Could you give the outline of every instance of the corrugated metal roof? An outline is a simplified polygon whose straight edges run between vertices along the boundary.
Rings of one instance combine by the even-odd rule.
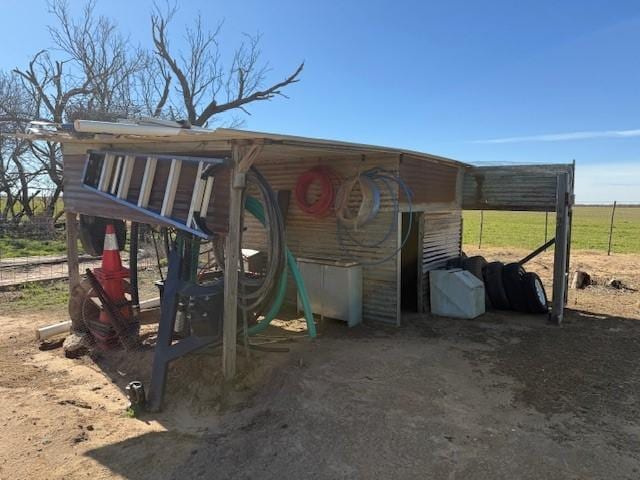
[[[46,140],[65,144],[78,143],[140,144],[153,143],[173,144],[182,143],[224,143],[228,144],[239,141],[263,142],[274,147],[281,145],[289,148],[296,148],[311,155],[321,152],[332,152],[336,154],[369,154],[374,153],[409,154],[416,157],[433,161],[466,166],[470,165],[453,159],[407,149],[308,137],[226,128],[218,128],[214,130],[202,129],[175,128],[175,134],[165,134],[170,129],[164,123],[158,134],[149,135],[148,124],[141,124],[131,123],[127,124],[133,132],[138,128],[142,134],[111,134],[107,132],[109,125],[121,127],[123,123],[109,122],[94,122],[105,126],[105,133],[83,133],[75,131],[69,126],[62,127],[54,124],[47,126],[40,123],[28,129],[28,133],[15,135],[32,140]]]

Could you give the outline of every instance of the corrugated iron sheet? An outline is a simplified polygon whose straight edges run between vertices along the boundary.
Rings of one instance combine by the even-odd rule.
[[[303,213],[291,197],[286,226],[288,244],[294,256],[374,262],[387,256],[397,248],[398,236],[395,231],[379,245],[362,247],[346,237],[342,246],[337,240],[335,215],[319,219]],[[275,190],[293,191],[299,174],[316,165],[329,165],[343,178],[373,167],[381,167],[399,173],[399,155],[388,153],[295,157],[304,152],[304,147],[286,148],[282,145],[267,145],[256,164]],[[367,320],[399,324],[398,263],[396,257],[375,266],[365,265],[363,269],[363,318]],[[86,155],[65,155],[65,207],[75,212],[144,222],[148,219],[81,186],[81,177]],[[444,264],[447,259],[460,254],[460,211],[425,214],[423,257],[423,267],[425,273]],[[411,182],[414,192],[427,192],[416,201],[423,203],[455,201],[455,179],[458,166],[422,159],[406,158],[405,178]],[[219,231],[227,231],[229,184],[228,171],[218,172],[207,221]],[[354,235],[358,240],[373,244],[384,237],[393,218],[394,203],[387,189],[381,189],[381,208],[378,217]],[[243,246],[263,250],[265,234],[261,225],[247,214]],[[295,288],[290,278],[287,300],[295,304]],[[211,152],[198,151],[203,157]],[[423,284],[428,289],[428,277]],[[132,188],[140,188],[132,182]]]
[[[382,259],[395,249],[397,244],[397,236],[395,232],[379,247],[361,247],[349,240],[345,241],[346,249],[338,243],[336,233],[336,219],[333,214],[323,218],[312,217],[300,210],[292,196],[289,207],[286,225],[287,243],[295,257],[305,257],[363,261],[370,262]],[[293,193],[298,176],[309,168],[320,164],[332,167],[340,176],[345,177],[375,166],[397,171],[397,155],[380,156],[367,156],[364,161],[358,156],[348,158],[318,159],[280,160],[276,158],[260,158],[256,165],[275,190],[289,190]],[[363,319],[394,324],[398,323],[397,275],[396,258],[375,266],[363,266]],[[386,189],[381,189],[382,194],[381,211],[377,218],[355,235],[358,240],[372,243],[383,237],[392,218],[393,202]],[[243,245],[249,248],[264,249],[264,232],[262,227],[247,214]],[[296,292],[291,281],[286,300],[294,304]],[[310,196],[315,193],[311,189]]]
[[[398,148],[325,139],[224,128],[209,130],[204,129],[192,130],[179,128],[176,123],[175,134],[167,134],[167,130],[157,134],[109,134],[108,122],[104,122],[105,133],[87,134],[78,135],[68,130],[56,129],[53,123],[51,129],[34,128],[31,133],[15,135],[30,140],[44,140],[68,144],[94,144],[129,145],[135,149],[146,148],[150,149],[155,148],[159,151],[170,150],[190,151],[205,150],[228,150],[233,142],[261,142],[274,151],[284,153],[296,148],[301,150],[303,155],[307,156],[312,154],[325,156],[333,153],[337,155],[365,154],[369,155],[392,154],[406,154],[436,162],[454,165],[468,165],[455,160],[435,155]],[[156,146],[150,146],[155,142]],[[123,124],[113,124],[119,126]]]
[[[564,173],[573,174],[573,164],[549,164],[545,165],[489,166],[475,167],[466,170],[464,175],[463,198],[463,209],[478,210],[513,210],[536,211],[554,211],[556,204],[556,184],[558,175]]]
[[[413,194],[412,201],[416,203],[451,202],[455,200],[456,196],[456,185],[458,169],[463,167],[454,165],[429,161],[412,155],[402,155],[400,162],[400,176],[410,188]],[[401,199],[405,200],[403,194]]]
[[[423,262],[423,304],[428,312],[429,300],[429,271],[444,267],[448,260],[460,256],[461,252],[461,226],[462,228],[461,211],[456,211],[437,213],[424,213]]]

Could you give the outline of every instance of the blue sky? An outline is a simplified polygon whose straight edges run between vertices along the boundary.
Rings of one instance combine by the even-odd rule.
[[[290,98],[253,106],[245,128],[404,147],[447,156],[474,163],[577,162],[577,200],[583,202],[640,201],[640,2],[636,1],[436,1],[258,1],[195,1],[183,2],[173,28],[180,29],[198,10],[212,26],[224,17],[223,45],[235,46],[242,32],[263,33],[262,50],[272,66],[271,79],[277,81],[303,60],[307,63],[300,82],[286,91]],[[44,0],[2,0],[0,69],[25,64],[31,54],[51,44],[45,27],[50,20]],[[98,10],[110,14],[135,42],[148,45],[150,38],[148,16],[152,1],[98,0]],[[177,30],[174,45],[181,44]]]

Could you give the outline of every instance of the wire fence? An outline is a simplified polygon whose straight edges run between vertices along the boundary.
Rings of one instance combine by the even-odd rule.
[[[66,227],[63,220],[55,222],[49,217],[34,217],[19,223],[8,221],[0,222],[0,289],[12,288],[32,282],[68,279],[68,272],[66,248]],[[162,268],[166,263],[164,248],[158,248],[159,260],[156,256],[156,250],[150,235],[142,234],[139,245],[138,262],[142,287],[149,292],[156,290],[154,280],[161,276],[158,272],[158,259]],[[79,242],[78,247],[80,258],[80,269],[100,267],[100,258],[86,254]],[[128,263],[128,246],[121,254],[124,263]]]
[[[571,247],[576,250],[590,250],[612,254],[623,254],[640,253],[640,204],[634,204],[613,202],[609,205],[576,205],[573,209]],[[534,249],[555,236],[556,219],[555,212],[470,211],[463,212],[464,224],[463,244],[478,249],[493,247],[509,247],[525,249]]]
[[[37,281],[64,279],[68,277],[66,250],[66,233],[63,215],[58,221],[49,216],[38,215],[18,222],[11,220],[0,220],[0,289]],[[485,250],[491,248],[503,248],[533,250],[555,236],[555,212],[464,211],[463,243],[466,250]],[[613,202],[609,205],[577,205],[573,209],[572,249],[597,251],[612,254],[629,254],[640,253],[640,204],[634,204]],[[164,248],[152,242],[153,237],[148,233],[141,236],[139,252],[140,288],[149,295],[157,290],[154,282],[163,276],[158,270],[157,248],[162,269],[166,264]],[[100,260],[85,253],[79,244],[81,270],[99,266]],[[123,261],[128,262],[128,248],[123,254]]]

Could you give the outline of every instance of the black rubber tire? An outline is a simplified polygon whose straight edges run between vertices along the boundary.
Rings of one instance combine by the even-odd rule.
[[[462,268],[470,272],[479,279],[484,282],[484,278],[483,273],[484,268],[488,263],[484,257],[480,256],[474,256],[462,259]],[[492,308],[492,304],[485,285],[485,309],[488,310]]]
[[[463,260],[461,257],[457,257],[447,260],[447,261],[444,268],[449,269],[462,268],[462,264]]]
[[[462,268],[470,272],[479,279],[484,281],[483,274],[483,269],[488,263],[484,257],[480,256],[472,256],[462,260]]]
[[[504,266],[502,275],[504,288],[508,299],[512,309],[519,312],[528,312],[529,310],[528,301],[523,286],[523,278],[526,273],[523,267],[517,263],[511,263]]]
[[[126,243],[126,226],[125,221],[85,215],[80,214],[79,223],[79,237],[83,248],[86,253],[93,256],[102,256],[106,226],[108,223],[112,223],[115,227],[119,250],[124,250]]]
[[[523,289],[528,305],[528,311],[531,313],[548,314],[548,298],[542,282],[540,278],[536,273],[528,272],[523,277]]]
[[[483,268],[483,275],[485,286],[485,290],[488,294],[492,306],[499,310],[509,310],[511,306],[504,288],[503,279],[503,262],[490,262]]]

